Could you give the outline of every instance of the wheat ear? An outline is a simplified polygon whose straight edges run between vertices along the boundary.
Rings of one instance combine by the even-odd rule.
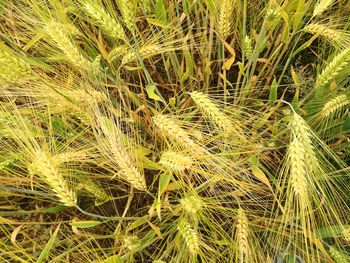
[[[295,113],[290,123],[292,129],[293,135],[298,142],[302,144],[305,157],[305,161],[308,171],[312,172],[318,169],[318,160],[316,156],[314,147],[312,141],[312,132],[310,128],[304,119],[296,113]]]
[[[130,251],[134,251],[138,248],[140,247],[140,241],[139,237],[135,235],[130,235],[132,236],[127,236],[124,240],[124,244],[126,248]]]
[[[137,9],[137,4],[138,0],[119,0],[120,6],[119,5],[125,23],[129,30],[133,30],[135,26]]]
[[[0,47],[0,82],[9,83],[16,83],[24,79],[25,79],[29,78],[32,74],[30,65],[7,48],[1,48],[1,45]]]
[[[341,252],[335,248],[331,246],[329,249],[329,252],[335,263],[346,263],[350,262],[350,257],[346,254],[342,252]]]
[[[148,14],[151,13],[153,7],[152,4],[152,0],[142,0],[140,4],[141,4],[141,8],[144,14]]]
[[[350,105],[350,99],[346,96],[348,95],[342,94],[344,95],[339,95],[336,97],[327,102],[323,107],[320,113],[320,116],[324,119],[328,118],[338,111],[342,109],[348,105]]]
[[[111,37],[117,39],[125,39],[125,34],[123,29],[121,25],[108,13],[105,10],[102,6],[94,2],[93,2],[88,1],[83,4],[84,9],[91,18],[100,26],[103,31]]]
[[[219,12],[217,19],[217,31],[223,40],[227,40],[226,39],[230,34],[232,30],[233,11],[234,9],[234,0],[222,0]]]
[[[248,220],[244,210],[240,207],[237,212],[237,222],[236,227],[237,239],[239,251],[239,262],[243,263],[244,262],[249,262],[248,255],[249,250],[248,237]]]
[[[194,216],[200,211],[201,211],[203,207],[203,203],[202,201],[199,197],[192,195],[191,196],[185,197],[180,199],[181,210],[182,208],[183,210],[183,211]]]
[[[341,33],[339,31],[329,28],[329,26],[321,24],[316,23],[312,23],[308,25],[302,29],[306,32],[316,35],[317,34],[321,37],[329,41],[331,44],[336,45],[341,45],[343,41],[343,37]]]
[[[242,43],[242,49],[247,59],[250,59],[253,53],[253,46],[251,38],[247,35],[244,38],[244,39]]]
[[[68,187],[68,184],[64,178],[60,173],[57,165],[50,156],[42,151],[38,151],[29,167],[29,170],[41,176],[50,186],[60,200],[65,206],[72,207],[77,205],[77,201],[76,194],[73,190]]]
[[[160,114],[156,115],[158,116],[153,117],[153,121],[155,125],[159,130],[159,131],[171,140],[177,144],[182,146],[185,148],[190,148],[194,149],[198,147],[195,142],[191,139],[188,133],[183,129],[171,118],[167,116]]]
[[[77,68],[81,68],[89,70],[89,71],[93,69],[91,62],[84,57],[80,52],[78,48],[74,43],[62,29],[62,25],[60,23],[56,22],[51,22],[46,26],[46,30],[48,34],[51,38],[56,44],[59,49],[65,54],[70,63],[77,67]]]
[[[326,87],[343,69],[349,65],[350,59],[350,47],[348,47],[335,56],[325,69],[317,76],[317,78],[315,86],[316,89],[320,89]]]
[[[109,197],[105,191],[97,184],[92,181],[92,180],[89,179],[83,182],[83,186],[86,190],[87,191],[93,195],[99,200],[108,200],[109,198]]]
[[[109,150],[113,157],[113,161],[119,166],[126,181],[128,181],[131,185],[137,189],[142,190],[147,190],[145,178],[138,169],[134,162],[134,158],[132,158],[132,154],[128,152],[123,142],[123,134],[121,130],[108,118],[100,117],[99,121],[99,125],[106,138],[110,148]],[[103,144],[107,143],[104,140],[102,143]]]
[[[307,200],[308,185],[307,182],[307,169],[306,158],[307,158],[305,153],[306,151],[303,143],[302,143],[295,137],[290,143],[287,155],[288,161],[290,166],[289,175],[290,173],[289,181],[291,185],[294,195],[302,201]]]
[[[143,46],[138,50],[141,59],[149,58],[158,54],[162,53],[165,50],[158,44],[151,44]],[[137,61],[138,57],[135,53],[134,51],[130,50],[123,56],[122,61],[123,64],[127,64],[132,62]]]
[[[110,61],[113,62],[113,61],[126,55],[130,50],[127,46],[123,45],[119,46],[118,46],[112,49],[108,55]]]
[[[350,227],[348,227],[344,229],[341,234],[343,239],[346,240],[349,245],[350,245]]]
[[[184,239],[186,247],[187,247],[190,254],[195,255],[199,252],[199,239],[197,231],[194,230],[188,222],[182,219],[178,225],[177,228],[182,238]]]
[[[207,95],[206,95],[201,92],[196,91],[191,93],[190,92],[191,97],[195,103],[205,115],[209,116],[210,120],[217,126],[222,130],[228,132],[232,132],[236,131],[231,121],[219,108],[216,104],[209,99]]]
[[[193,163],[193,161],[190,157],[171,151],[167,151],[162,153],[159,163],[169,170],[172,170],[178,172],[182,172],[186,170],[186,169],[190,169]]]
[[[133,160],[127,151],[122,142],[120,137],[118,136],[112,141],[111,142],[111,149],[116,161],[121,168],[124,175],[127,181],[133,186],[137,189],[142,190],[146,190],[146,184],[144,176],[143,176],[137,168],[133,161]]]
[[[314,8],[313,15],[315,17],[320,15],[329,7],[333,4],[334,0],[319,0],[316,4]]]

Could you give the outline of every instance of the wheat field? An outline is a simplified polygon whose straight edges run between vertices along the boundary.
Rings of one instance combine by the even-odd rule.
[[[0,0],[0,262],[29,262],[115,263],[130,262],[177,263],[185,262],[284,263],[342,263],[350,261],[350,2],[345,0],[36,0]]]

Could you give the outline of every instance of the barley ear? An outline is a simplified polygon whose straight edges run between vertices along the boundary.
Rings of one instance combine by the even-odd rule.
[[[127,0],[119,0],[119,7],[121,12],[124,19],[124,21],[129,30],[133,30],[135,26],[136,17],[137,11],[137,4],[138,0],[131,0],[133,1]]]
[[[314,9],[313,13],[313,17],[319,16],[320,15],[328,8],[333,4],[334,0],[318,0],[318,1],[315,6]]]
[[[335,263],[346,263],[350,262],[350,257],[346,254],[342,252],[331,246],[329,249],[329,252]]]
[[[199,239],[197,231],[194,230],[188,222],[183,219],[182,219],[179,224],[178,223],[177,229],[180,235],[183,239],[188,250],[190,254],[195,255],[199,252]]]
[[[144,59],[149,58],[158,54],[162,53],[165,50],[158,44],[151,44],[147,45],[141,46],[139,50],[137,50],[141,59]],[[122,59],[122,64],[127,64],[138,60],[138,57],[134,50],[127,50],[129,51],[125,53]]]
[[[153,121],[155,125],[161,133],[171,140],[173,142],[185,148],[190,148],[194,149],[198,147],[195,142],[191,139],[188,133],[183,129],[171,118],[165,115],[159,114],[158,115],[153,117]]]
[[[344,95],[339,95],[329,101],[325,104],[321,110],[320,114],[321,118],[326,119],[330,117],[336,113],[337,112],[341,110],[345,107],[349,105],[350,105],[350,99],[346,96],[348,95],[342,94]]]
[[[32,74],[30,65],[24,60],[18,56],[8,48],[1,45],[0,48],[0,82],[3,83],[17,83],[21,81],[29,78]]]
[[[307,170],[305,148],[303,144],[295,137],[290,143],[287,155],[288,160],[290,167],[290,172],[289,170],[290,175],[289,180],[292,190],[294,194],[298,200],[303,202],[308,199],[307,192],[308,194],[307,175]]]
[[[329,27],[329,26],[317,23],[312,23],[305,26],[303,30],[306,32],[316,35],[326,40],[330,43],[336,46],[338,45],[342,46],[343,41],[344,37],[340,31],[330,28]]]
[[[64,53],[68,61],[78,69],[84,69],[90,72],[93,68],[92,63],[87,59],[83,56],[78,48],[68,35],[62,29],[62,24],[55,22],[51,22],[47,24],[46,29],[47,33],[50,37],[56,44],[59,49]]]
[[[222,0],[218,15],[216,21],[216,26],[218,34],[220,35],[223,40],[227,40],[226,39],[230,34],[232,30],[233,11],[234,9],[234,1],[232,0]]]
[[[236,232],[238,245],[239,253],[239,262],[243,263],[244,262],[249,262],[248,254],[249,250],[248,237],[248,220],[244,210],[240,207],[237,212],[237,217]]]
[[[242,43],[242,50],[247,59],[250,59],[252,57],[253,51],[253,46],[251,38],[247,35],[244,38],[244,39]]]
[[[83,7],[86,13],[94,20],[96,24],[100,26],[103,31],[111,37],[117,39],[125,39],[125,34],[123,29],[121,25],[100,5],[94,2],[86,1],[83,5]]]
[[[165,151],[161,156],[159,163],[165,167],[166,168],[173,171],[179,172],[183,172],[187,169],[190,169],[193,163],[193,161],[190,157],[183,155],[182,154],[170,151]]]
[[[59,171],[58,166],[49,155],[42,151],[35,152],[35,157],[32,162],[28,168],[31,172],[40,175],[44,180],[52,189],[61,202],[66,206],[71,207],[77,206],[77,200],[75,191],[69,188],[68,184],[64,178]]]
[[[340,74],[340,72],[348,66],[350,62],[350,47],[348,47],[335,56],[317,77],[315,87],[315,89],[321,89],[327,87],[331,82],[333,80]]]
[[[231,121],[219,108],[215,103],[210,100],[208,96],[201,92],[196,91],[191,93],[190,92],[191,97],[195,103],[198,108],[205,114],[203,115],[207,115],[210,119],[217,127],[223,131],[231,133],[236,131],[236,130]]]
[[[181,209],[185,212],[193,216],[195,216],[197,215],[199,211],[201,211],[203,207],[203,204],[202,199],[194,195],[190,195],[190,196],[182,198],[180,200]]]

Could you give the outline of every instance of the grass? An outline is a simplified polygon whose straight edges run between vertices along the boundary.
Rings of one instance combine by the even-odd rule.
[[[189,1],[158,0],[136,1],[115,0],[59,1],[5,0],[0,3],[0,262],[9,262],[248,262],[348,262],[350,257],[349,228],[350,203],[349,90],[350,37],[349,5],[348,1],[291,0],[285,1],[211,0]]]

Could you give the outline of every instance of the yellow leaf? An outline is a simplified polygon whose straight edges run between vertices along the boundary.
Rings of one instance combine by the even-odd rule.
[[[148,221],[147,222],[154,231],[158,236],[160,239],[163,239],[163,237],[159,227],[158,227],[152,223]]]
[[[230,69],[235,60],[235,56],[231,56],[230,58],[225,61],[223,65],[223,69],[227,70],[231,70]]]
[[[269,181],[266,175],[265,174],[258,166],[254,165],[253,165],[251,169],[254,176],[260,181],[266,185],[270,188],[271,188],[270,182]]]

